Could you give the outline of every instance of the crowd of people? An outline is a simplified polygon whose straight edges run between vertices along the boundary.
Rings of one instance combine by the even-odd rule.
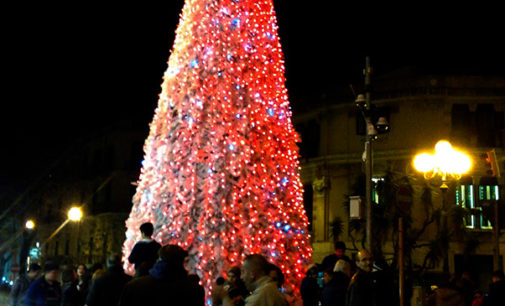
[[[85,264],[81,264],[76,267],[66,267],[61,272],[58,263],[47,261],[43,267],[32,263],[26,273],[19,276],[10,292],[9,300],[10,306],[24,305],[29,306],[103,306],[117,305],[122,306],[172,305],[197,306],[210,305],[205,303],[205,290],[200,284],[200,279],[197,275],[188,273],[185,268],[185,260],[188,255],[187,251],[176,245],[161,245],[151,239],[153,228],[152,223],[144,223],[140,228],[142,239],[136,243],[128,259],[134,265],[135,271],[133,278],[123,272],[120,254],[114,254],[107,259],[106,270],[97,265],[88,270]],[[387,264],[376,262],[374,267],[372,255],[368,250],[363,249],[358,252],[354,261],[345,255],[345,243],[337,242],[335,248],[335,253],[325,257],[322,263],[313,265],[308,269],[300,287],[296,288],[291,284],[285,284],[282,270],[259,254],[248,255],[240,266],[234,266],[227,270],[225,277],[218,277],[213,285],[211,296],[212,306],[232,306],[236,305],[257,306],[348,306],[399,305],[398,292],[393,271],[387,268]],[[505,305],[505,278],[502,271],[498,271],[493,274],[493,282],[488,293],[484,294],[477,291],[468,278],[463,277],[454,282],[443,284],[426,299],[425,304],[432,305],[490,306]],[[300,295],[295,294],[298,288]]]

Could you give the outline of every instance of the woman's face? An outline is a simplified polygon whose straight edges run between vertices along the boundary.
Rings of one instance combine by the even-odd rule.
[[[79,265],[77,270],[77,274],[79,277],[83,277],[85,275],[86,271],[86,269],[84,265]]]

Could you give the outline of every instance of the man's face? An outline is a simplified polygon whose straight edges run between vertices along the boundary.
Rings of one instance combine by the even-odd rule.
[[[254,287],[253,285],[255,280],[254,274],[252,270],[251,263],[247,261],[244,261],[244,262],[241,269],[241,278],[245,285],[248,290],[253,291]]]
[[[341,258],[344,254],[344,250],[342,249],[337,249],[336,248],[335,253],[337,256],[337,257]]]
[[[366,272],[370,272],[372,269],[372,255],[367,252],[359,252],[358,255],[356,263],[358,267],[362,270]]]
[[[51,282],[58,281],[59,270],[55,269],[56,270],[51,270],[46,272],[45,275],[46,280]]]
[[[29,271],[27,275],[28,275],[28,278],[32,280],[38,278],[40,276],[40,272],[42,271],[38,270],[32,270],[30,271]]]

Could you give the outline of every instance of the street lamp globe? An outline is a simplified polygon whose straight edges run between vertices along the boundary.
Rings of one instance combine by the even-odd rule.
[[[72,207],[68,212],[68,219],[72,221],[80,221],[80,220],[82,217],[82,210],[78,207]]]
[[[25,228],[30,230],[35,228],[35,224],[33,220],[29,219],[31,220],[27,220],[25,224]]]
[[[427,153],[421,153],[414,158],[414,168],[420,172],[428,172],[432,170],[434,166],[434,160],[432,155]]]
[[[435,146],[434,154],[422,153],[415,156],[413,164],[415,169],[420,172],[423,172],[427,179],[437,176],[440,176],[445,184],[448,176],[457,179],[461,178],[462,174],[466,173],[470,170],[472,163],[470,157],[464,153],[453,148],[449,142],[445,140],[440,140]]]

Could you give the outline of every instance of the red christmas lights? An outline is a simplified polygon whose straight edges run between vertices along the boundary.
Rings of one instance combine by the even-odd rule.
[[[300,180],[297,142],[299,138],[293,127],[284,76],[283,56],[277,32],[276,19],[272,0],[233,0],[223,1],[201,0],[187,0],[185,4],[166,72],[158,104],[144,148],[145,154],[133,207],[128,219],[124,255],[128,255],[135,242],[139,239],[138,230],[141,223],[151,221],[155,226],[154,238],[162,244],[175,243],[189,250],[188,268],[200,276],[209,295],[214,280],[233,265],[240,265],[246,254],[261,253],[283,270],[287,282],[298,287],[311,257],[307,221],[302,203],[302,185]],[[127,270],[131,272],[133,268],[126,263]]]

